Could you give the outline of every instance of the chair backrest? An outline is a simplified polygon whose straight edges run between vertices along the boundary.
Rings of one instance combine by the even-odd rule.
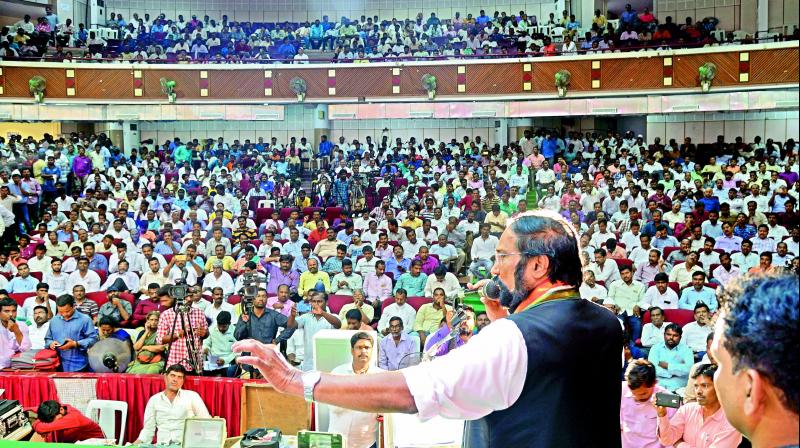
[[[338,315],[341,310],[345,305],[349,303],[353,303],[353,299],[352,296],[344,295],[337,295],[331,294],[328,298],[328,307],[332,313]]]
[[[119,445],[123,444],[125,430],[127,422],[128,403],[123,401],[105,400],[91,400],[87,406],[86,415],[100,426],[106,438],[117,440]],[[116,428],[116,414],[117,410],[121,413],[119,434],[117,437]]]
[[[694,313],[692,310],[674,309],[665,309],[664,312],[665,321],[670,322],[677,324],[682,327],[688,323],[694,321]],[[643,325],[650,322],[650,312],[646,311],[642,319],[642,323]]]
[[[415,310],[419,311],[421,306],[427,303],[432,303],[433,299],[431,298],[415,296],[416,297],[408,297],[407,300],[408,304],[412,306]]]

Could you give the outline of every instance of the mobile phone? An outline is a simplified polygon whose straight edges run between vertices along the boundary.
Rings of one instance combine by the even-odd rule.
[[[656,393],[656,405],[659,406],[673,408],[679,408],[682,404],[682,399],[679,395],[668,393]]]

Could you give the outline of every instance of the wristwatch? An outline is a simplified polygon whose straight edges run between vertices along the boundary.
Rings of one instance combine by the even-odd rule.
[[[303,388],[305,400],[309,403],[314,401],[313,393],[315,387],[321,378],[321,372],[314,370],[306,372],[302,376]]]

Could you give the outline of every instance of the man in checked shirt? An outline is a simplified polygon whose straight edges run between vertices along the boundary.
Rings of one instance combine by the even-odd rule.
[[[170,344],[168,357],[166,365],[181,364],[190,372],[194,371],[190,358],[188,342],[190,335],[188,335],[190,324],[194,334],[194,347],[198,352],[191,355],[197,360],[200,356],[200,350],[202,350],[202,340],[208,336],[208,325],[203,311],[198,308],[192,307],[185,313],[181,313],[180,319],[177,315],[175,307],[175,300],[170,294],[169,286],[160,288],[157,294],[164,310],[160,317],[157,332],[157,339],[160,344]]]

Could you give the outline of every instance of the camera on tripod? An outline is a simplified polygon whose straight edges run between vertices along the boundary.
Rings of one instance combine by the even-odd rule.
[[[184,308],[186,305],[186,298],[189,292],[189,287],[184,280],[176,280],[175,285],[169,286],[169,294],[175,301],[174,306],[178,309]]]

